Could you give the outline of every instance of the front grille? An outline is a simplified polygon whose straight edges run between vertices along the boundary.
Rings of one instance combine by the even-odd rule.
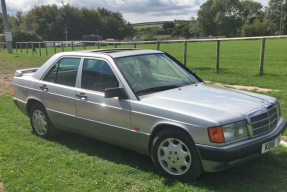
[[[252,128],[253,132],[253,136],[257,136],[263,134],[272,130],[276,127],[277,123],[277,112],[275,106],[271,105],[267,107],[266,108],[267,111],[258,115],[257,115],[250,117],[250,121]]]

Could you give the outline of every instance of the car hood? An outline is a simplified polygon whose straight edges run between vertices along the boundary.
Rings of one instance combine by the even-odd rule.
[[[148,95],[141,97],[141,101],[146,104],[155,106],[171,110],[192,116],[211,119],[212,118],[217,120],[221,122],[235,121],[244,118],[247,113],[261,106],[263,102],[274,102],[276,99],[266,96],[249,92],[242,91],[208,85],[204,83],[200,83],[196,85],[191,85],[179,88],[156,93]]]

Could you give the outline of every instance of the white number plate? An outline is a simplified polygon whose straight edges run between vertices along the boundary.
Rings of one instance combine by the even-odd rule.
[[[271,141],[267,142],[262,145],[262,149],[261,152],[262,154],[267,152],[273,149],[278,146],[281,140],[281,138],[282,134],[280,134],[277,138]]]

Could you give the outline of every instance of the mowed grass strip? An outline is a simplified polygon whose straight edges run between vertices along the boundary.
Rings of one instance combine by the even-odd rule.
[[[29,119],[20,112],[11,100],[12,94],[0,95],[0,180],[4,185],[4,191],[11,191],[286,191],[287,182],[286,178],[287,172],[287,150],[282,146],[252,161],[231,169],[217,173],[206,173],[197,180],[192,182],[182,182],[162,177],[158,175],[149,157],[115,146],[70,133],[63,133],[56,141],[50,141],[39,138],[32,134]],[[287,41],[283,39],[278,40],[266,40],[265,72],[263,76],[258,75],[260,52],[260,41],[244,41],[222,42],[221,47],[220,74],[215,74],[215,42],[201,43],[188,43],[188,67],[205,80],[229,84],[248,85],[281,90],[278,92],[268,92],[267,94],[281,99],[282,115],[286,118],[287,97],[286,82],[287,73],[286,64],[287,59],[286,52]],[[53,49],[48,48],[52,53],[48,56],[17,54],[11,55],[0,53],[0,70],[8,73],[21,68],[39,67],[52,55]],[[160,49],[169,53],[183,62],[183,43],[175,44],[162,44]],[[156,45],[142,45],[137,46],[142,48],[156,49]],[[132,46],[121,46],[133,48]]]

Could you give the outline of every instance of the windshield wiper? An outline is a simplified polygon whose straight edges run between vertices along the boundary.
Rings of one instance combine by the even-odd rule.
[[[175,88],[176,88],[180,87],[176,85],[167,85],[169,86],[165,86],[155,87],[149,88],[138,91],[135,93],[142,93],[153,92],[162,91]]]

